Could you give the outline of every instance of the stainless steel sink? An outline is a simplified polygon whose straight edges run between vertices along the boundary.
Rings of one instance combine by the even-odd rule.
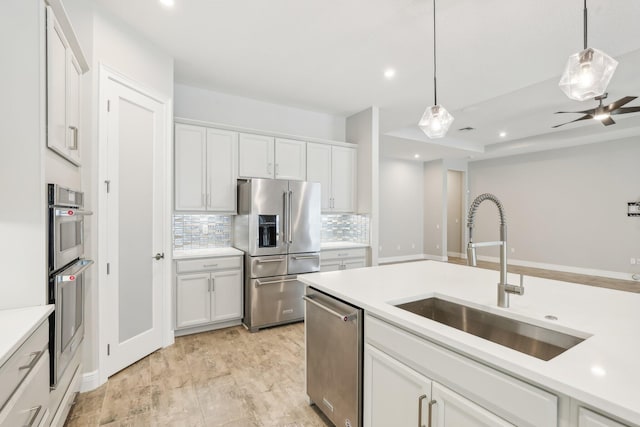
[[[434,297],[397,305],[395,306],[399,308],[488,340],[493,342],[546,361],[551,359],[583,341],[585,339],[564,333],[541,327],[441,299]]]

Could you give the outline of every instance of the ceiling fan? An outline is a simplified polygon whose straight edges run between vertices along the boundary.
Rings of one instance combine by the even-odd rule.
[[[581,111],[559,111],[554,114],[566,113],[579,114],[583,114],[583,116],[577,119],[568,122],[553,126],[551,128],[556,128],[567,124],[589,119],[599,120],[604,126],[609,126],[616,123],[611,116],[615,115],[640,112],[640,107],[622,107],[638,97],[632,96],[627,96],[620,99],[607,105],[603,105],[603,101],[608,96],[607,92],[601,95],[594,98],[594,99],[599,101],[599,105],[595,108]]]

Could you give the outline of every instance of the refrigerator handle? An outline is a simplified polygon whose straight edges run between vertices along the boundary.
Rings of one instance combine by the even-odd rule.
[[[288,193],[286,190],[283,194],[283,243],[287,243],[289,238],[288,233],[289,227],[288,223],[289,219],[288,215],[289,211],[288,202]]]
[[[288,196],[288,203],[289,207],[287,215],[288,219],[288,232],[287,230],[288,238],[288,243],[291,244],[293,243],[292,236],[292,198],[293,192],[289,189]]]

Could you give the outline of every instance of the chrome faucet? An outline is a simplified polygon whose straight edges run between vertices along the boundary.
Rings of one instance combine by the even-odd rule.
[[[497,197],[489,193],[484,193],[475,198],[470,207],[467,219],[467,225],[469,233],[469,240],[467,248],[468,265],[473,266],[477,265],[476,248],[479,247],[500,246],[500,281],[498,284],[498,307],[509,307],[509,294],[513,294],[524,295],[523,275],[520,276],[520,286],[512,285],[507,283],[507,230],[506,219],[503,207]],[[479,205],[486,200],[490,200],[495,203],[498,209],[500,217],[500,240],[491,242],[482,242],[474,243],[472,236],[476,211]]]

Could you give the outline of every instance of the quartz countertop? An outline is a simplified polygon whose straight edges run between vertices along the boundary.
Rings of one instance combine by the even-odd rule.
[[[223,248],[198,249],[186,250],[177,250],[173,252],[173,259],[203,258],[208,257],[213,257],[236,256],[243,255],[244,252],[235,248],[229,247]]]
[[[321,242],[321,250],[343,249],[354,248],[366,248],[370,246],[364,243],[348,242],[344,242]]]
[[[47,321],[47,317],[54,311],[54,305],[45,305],[43,306],[37,306],[13,309],[0,310],[0,366],[2,366],[11,356],[27,339],[37,328],[43,321]]]
[[[640,426],[640,365],[637,358],[640,353],[640,294],[619,291],[528,276],[524,278],[525,292],[522,296],[510,295],[510,308],[498,308],[496,291],[499,273],[495,271],[433,261],[416,262],[340,271],[308,274],[298,277],[303,282],[362,308],[367,312],[413,333],[494,367],[499,370],[524,379],[556,393],[563,394]],[[538,325],[587,338],[581,343],[548,361],[544,361],[398,308],[392,305],[435,296]],[[509,273],[507,282],[518,284],[519,276]],[[546,314],[558,317],[555,321],[545,319]]]

